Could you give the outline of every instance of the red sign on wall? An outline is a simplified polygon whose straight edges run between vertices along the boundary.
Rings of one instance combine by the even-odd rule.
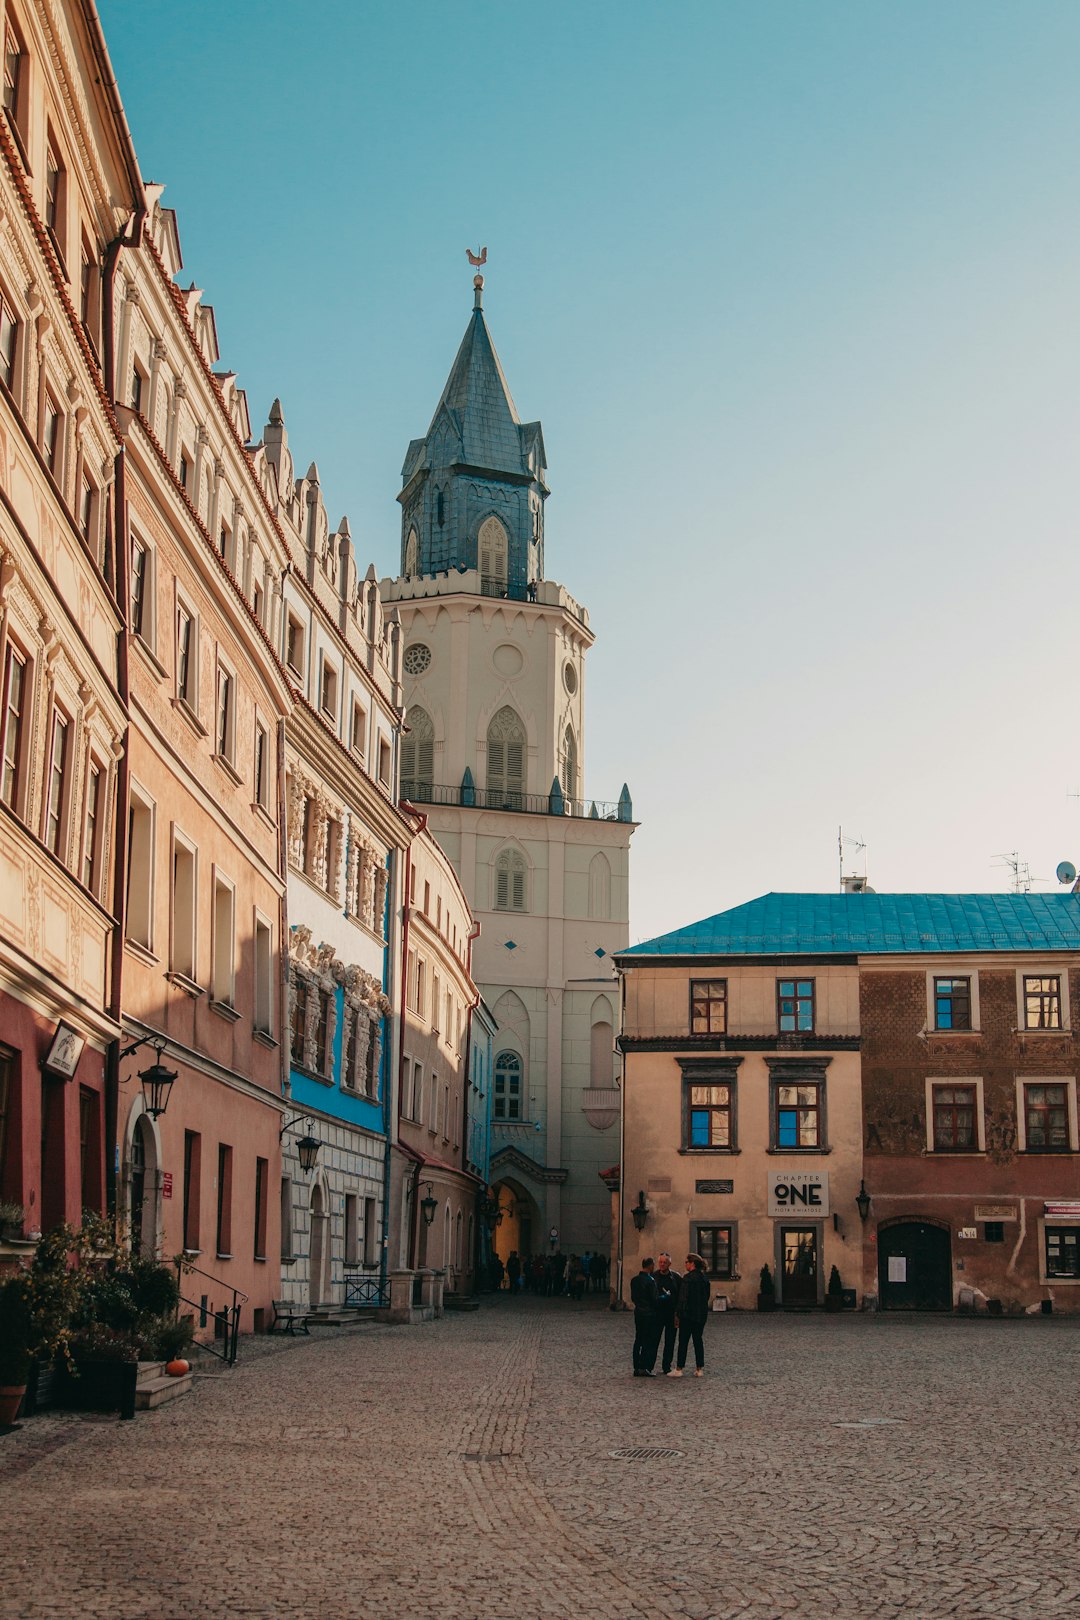
[[[163,1172],[162,1177],[162,1197],[165,1199],[171,1199],[173,1195],[173,1177],[171,1172]]]

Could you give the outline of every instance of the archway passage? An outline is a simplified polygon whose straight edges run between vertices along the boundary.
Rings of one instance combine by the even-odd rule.
[[[901,1222],[878,1231],[879,1299],[882,1310],[945,1311],[952,1309],[951,1237],[946,1229],[920,1222]]]
[[[146,1117],[141,1115],[134,1121],[129,1152],[129,1189],[130,1245],[132,1256],[157,1256],[159,1224],[159,1184],[157,1145]]]
[[[311,1191],[310,1204],[309,1306],[314,1310],[330,1300],[330,1251],[329,1218],[326,1198],[321,1184],[317,1181]]]
[[[516,1181],[503,1180],[494,1184],[492,1191],[503,1213],[492,1235],[492,1249],[499,1257],[504,1267],[514,1251],[523,1262],[544,1247],[540,1213],[534,1200],[521,1184]]]

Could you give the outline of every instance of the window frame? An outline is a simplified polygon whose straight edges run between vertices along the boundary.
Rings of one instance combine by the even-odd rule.
[[[828,1150],[826,1123],[826,1082],[824,1077],[804,1077],[792,1075],[770,1075],[770,1150],[778,1154],[817,1154]],[[814,1115],[815,1141],[787,1143],[781,1141],[781,1113],[794,1112],[796,1134],[801,1138],[804,1113],[810,1112]],[[798,1092],[812,1090],[815,1094],[813,1103],[804,1103],[800,1097],[793,1103],[781,1101],[781,1091],[793,1088]]]
[[[63,472],[64,414],[51,387],[46,383],[42,391],[42,404],[40,446],[45,464],[57,485],[61,484]]]
[[[23,818],[25,809],[28,741],[28,727],[33,705],[33,661],[25,649],[9,632],[4,647],[3,680],[0,715],[0,798],[17,817]],[[11,691],[13,670],[17,664],[21,671],[19,705],[15,713],[15,746],[10,758],[8,747],[11,722]],[[9,770],[11,777],[11,793],[9,798],[6,789]]]
[[[680,1060],[681,1080],[680,1107],[680,1153],[715,1157],[739,1154],[738,1106],[739,1102],[738,1071],[742,1059],[737,1057],[718,1061]],[[727,1114],[728,1138],[727,1144],[695,1143],[692,1138],[694,1107]],[[727,1103],[693,1103],[694,1086],[727,1086]]]
[[[1049,969],[1033,971],[1027,966],[1017,969],[1017,1026],[1020,1036],[1063,1035],[1071,1034],[1071,1016],[1068,969],[1065,965]],[[1028,985],[1035,981],[1056,980],[1059,1023],[1055,1025],[1028,1024]]]
[[[1077,1084],[1074,1076],[1025,1074],[1016,1076],[1017,1140],[1019,1152],[1040,1157],[1075,1153],[1077,1149]],[[1028,1087],[1061,1087],[1064,1091],[1065,1124],[1067,1141],[1066,1146],[1032,1147],[1028,1139]]]
[[[690,979],[689,984],[689,1006],[690,1034],[695,1035],[727,1035],[728,982],[727,978],[717,979]],[[720,1027],[714,1027],[712,1009],[717,1005],[722,1009]],[[704,1026],[700,1028],[697,1022],[701,1008],[704,1008]],[[721,986],[721,992],[717,997],[712,992]],[[707,994],[703,995],[697,993],[704,990]]]
[[[80,867],[80,878],[84,887],[97,899],[100,894],[102,873],[101,858],[103,853],[109,779],[107,768],[99,756],[90,748],[87,754],[83,801],[83,828]],[[92,785],[97,780],[97,796],[92,795]]]
[[[187,715],[194,721],[200,732],[205,731],[199,719],[200,681],[200,626],[199,615],[190,601],[177,588],[174,615],[174,680],[176,701]],[[187,620],[190,632],[188,646],[183,661],[184,678],[181,682],[182,654],[182,620]]]
[[[129,616],[132,632],[153,652],[156,647],[156,624],[154,578],[154,549],[133,527],[130,532],[129,585]],[[141,553],[142,568],[136,569],[136,552]]]
[[[22,31],[14,22],[9,4],[4,19],[3,109],[16,144],[24,169],[29,170],[28,147],[28,118],[30,95],[30,58]],[[8,65],[14,55],[8,50],[9,36],[17,47],[14,57],[18,64],[13,78],[9,80]],[[12,87],[12,95],[8,94],[8,83]]]
[[[154,954],[155,926],[156,868],[156,802],[139,781],[132,780],[129,790],[128,815],[129,819],[124,924],[125,943],[133,945],[150,955]],[[147,885],[145,921],[146,925],[146,938],[142,939],[131,932],[132,907],[131,896],[133,874],[133,858],[136,848],[134,821],[137,814],[145,818],[147,829],[146,871]]]
[[[690,1224],[690,1252],[699,1253],[706,1261],[706,1276],[717,1281],[729,1281],[738,1280],[737,1253],[737,1222],[732,1220],[720,1221],[696,1221]],[[716,1244],[705,1241],[702,1234],[723,1232],[727,1231],[727,1270],[708,1264],[710,1258],[715,1259]]]
[[[518,1124],[526,1121],[524,1083],[524,1061],[522,1055],[513,1048],[503,1048],[494,1058],[492,1076],[492,1122],[505,1125]],[[500,1077],[499,1064],[506,1060],[504,1075]],[[517,1113],[511,1113],[510,1108],[514,1101],[517,1105]],[[500,1094],[500,1078],[504,1081]],[[511,1081],[516,1079],[516,1090]],[[500,1114],[500,1103],[504,1109]]]
[[[492,863],[492,881],[491,910],[499,912],[513,914],[527,914],[529,910],[529,891],[530,863],[522,850],[510,843],[499,850]],[[500,899],[500,888],[503,878],[506,883],[505,904]],[[515,903],[519,879],[520,881],[520,904]]]
[[[216,1008],[235,1012],[236,990],[237,894],[236,883],[214,863],[211,878],[211,953],[210,1002]],[[228,898],[227,940],[222,940],[223,896]]]
[[[4,286],[0,284],[0,380],[14,397],[17,392],[23,330],[24,324],[16,305]]]
[[[237,732],[238,682],[235,670],[218,647],[216,663],[214,725],[213,741],[215,758],[226,765],[235,775],[236,736]],[[223,713],[223,692],[225,700]]]
[[[173,822],[170,844],[170,895],[169,974],[189,986],[198,987],[198,945],[199,850],[193,840]],[[177,880],[177,858],[178,850],[191,860],[191,894],[190,939],[184,929],[185,938],[180,942],[180,927],[186,921],[177,907],[180,890]],[[177,944],[190,945],[190,954],[182,957]]]
[[[255,807],[269,814],[271,809],[270,788],[271,769],[270,746],[271,733],[270,728],[256,708],[254,724],[253,757],[253,790]]]
[[[41,833],[42,841],[54,856],[67,866],[64,852],[70,841],[70,762],[74,743],[75,723],[59,703],[54,701],[51,709],[48,736],[48,758],[42,804]],[[58,766],[56,756],[58,725],[63,727],[61,758]],[[55,820],[55,844],[49,828]]]
[[[782,1035],[806,1035],[816,1033],[817,1011],[816,978],[802,975],[790,976],[776,979],[776,1010],[777,1032]],[[800,1024],[802,1003],[808,1000],[810,1009],[809,1024],[804,1026]],[[786,999],[795,1003],[795,1011],[790,1014],[783,1013],[783,1003]],[[794,1019],[794,1026],[789,1029],[784,1027],[784,1020],[787,1016]],[[782,987],[791,983],[792,989],[790,996],[785,996]],[[803,985],[809,985],[809,996],[801,994],[799,988]]]
[[[67,278],[68,170],[62,146],[56,135],[51,119],[46,120],[46,142],[42,168],[43,188],[42,219]],[[50,156],[54,164],[50,168]]]
[[[1077,1252],[1076,1264],[1080,1268],[1080,1224],[1046,1215],[1039,1220],[1040,1232],[1040,1282],[1058,1285],[1080,1284],[1080,1269],[1070,1272],[1050,1270],[1049,1247],[1051,1234],[1071,1234],[1074,1239]]]
[[[944,971],[941,965],[936,965],[926,970],[926,1032],[947,1038],[953,1035],[961,1036],[981,1033],[981,1016],[979,974],[977,967],[962,963],[949,971]],[[939,981],[967,979],[969,986],[969,1013],[970,1023],[968,1028],[940,1026],[937,1021],[937,1001],[936,986]]]
[[[939,1075],[927,1076],[925,1085],[926,1152],[935,1157],[955,1155],[967,1158],[986,1152],[986,1125],[984,1101],[984,1081],[982,1076],[960,1075]],[[974,1112],[975,1143],[970,1147],[937,1147],[936,1139],[935,1091],[940,1088],[954,1088],[970,1087],[975,1091]]]

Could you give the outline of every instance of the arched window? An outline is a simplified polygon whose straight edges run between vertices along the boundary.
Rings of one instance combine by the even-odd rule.
[[[507,706],[498,711],[492,720],[487,732],[487,787],[489,808],[518,809],[524,792],[525,748],[525,734],[521,720],[513,709]]]
[[[431,718],[421,706],[413,706],[407,712],[406,721],[409,731],[402,739],[401,790],[403,797],[423,799],[430,795],[433,782],[434,727]]]
[[[522,1064],[520,1056],[513,1052],[501,1052],[496,1059],[494,1073],[493,1116],[495,1120],[515,1121],[522,1119]]]
[[[508,545],[506,532],[500,521],[493,516],[486,519],[480,527],[478,538],[478,548],[482,593],[501,596],[506,591],[508,575]]]
[[[436,499],[436,519],[438,527],[443,528],[445,521],[445,498],[444,493],[441,489],[437,494]]]
[[[527,866],[524,856],[517,849],[507,848],[500,853],[495,863],[494,909],[502,911],[515,911],[524,912],[526,908],[526,888]]]
[[[607,857],[599,851],[591,860],[589,870],[589,917],[593,919],[606,920],[610,918],[610,902],[611,872]]]
[[[610,1022],[600,1021],[592,1024],[590,1033],[591,1039],[590,1062],[590,1084],[592,1088],[607,1089],[613,1086],[614,1062],[613,1028]]]
[[[572,727],[568,724],[564,732],[562,756],[562,785],[565,799],[570,802],[577,799],[578,791],[577,743]]]
[[[411,528],[406,541],[404,556],[404,573],[408,578],[418,574],[418,538],[416,528]]]

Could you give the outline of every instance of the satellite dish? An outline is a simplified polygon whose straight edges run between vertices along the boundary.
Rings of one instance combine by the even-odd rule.
[[[1056,867],[1056,876],[1059,883],[1063,884],[1070,884],[1075,881],[1077,874],[1076,867],[1070,861],[1063,861]]]

